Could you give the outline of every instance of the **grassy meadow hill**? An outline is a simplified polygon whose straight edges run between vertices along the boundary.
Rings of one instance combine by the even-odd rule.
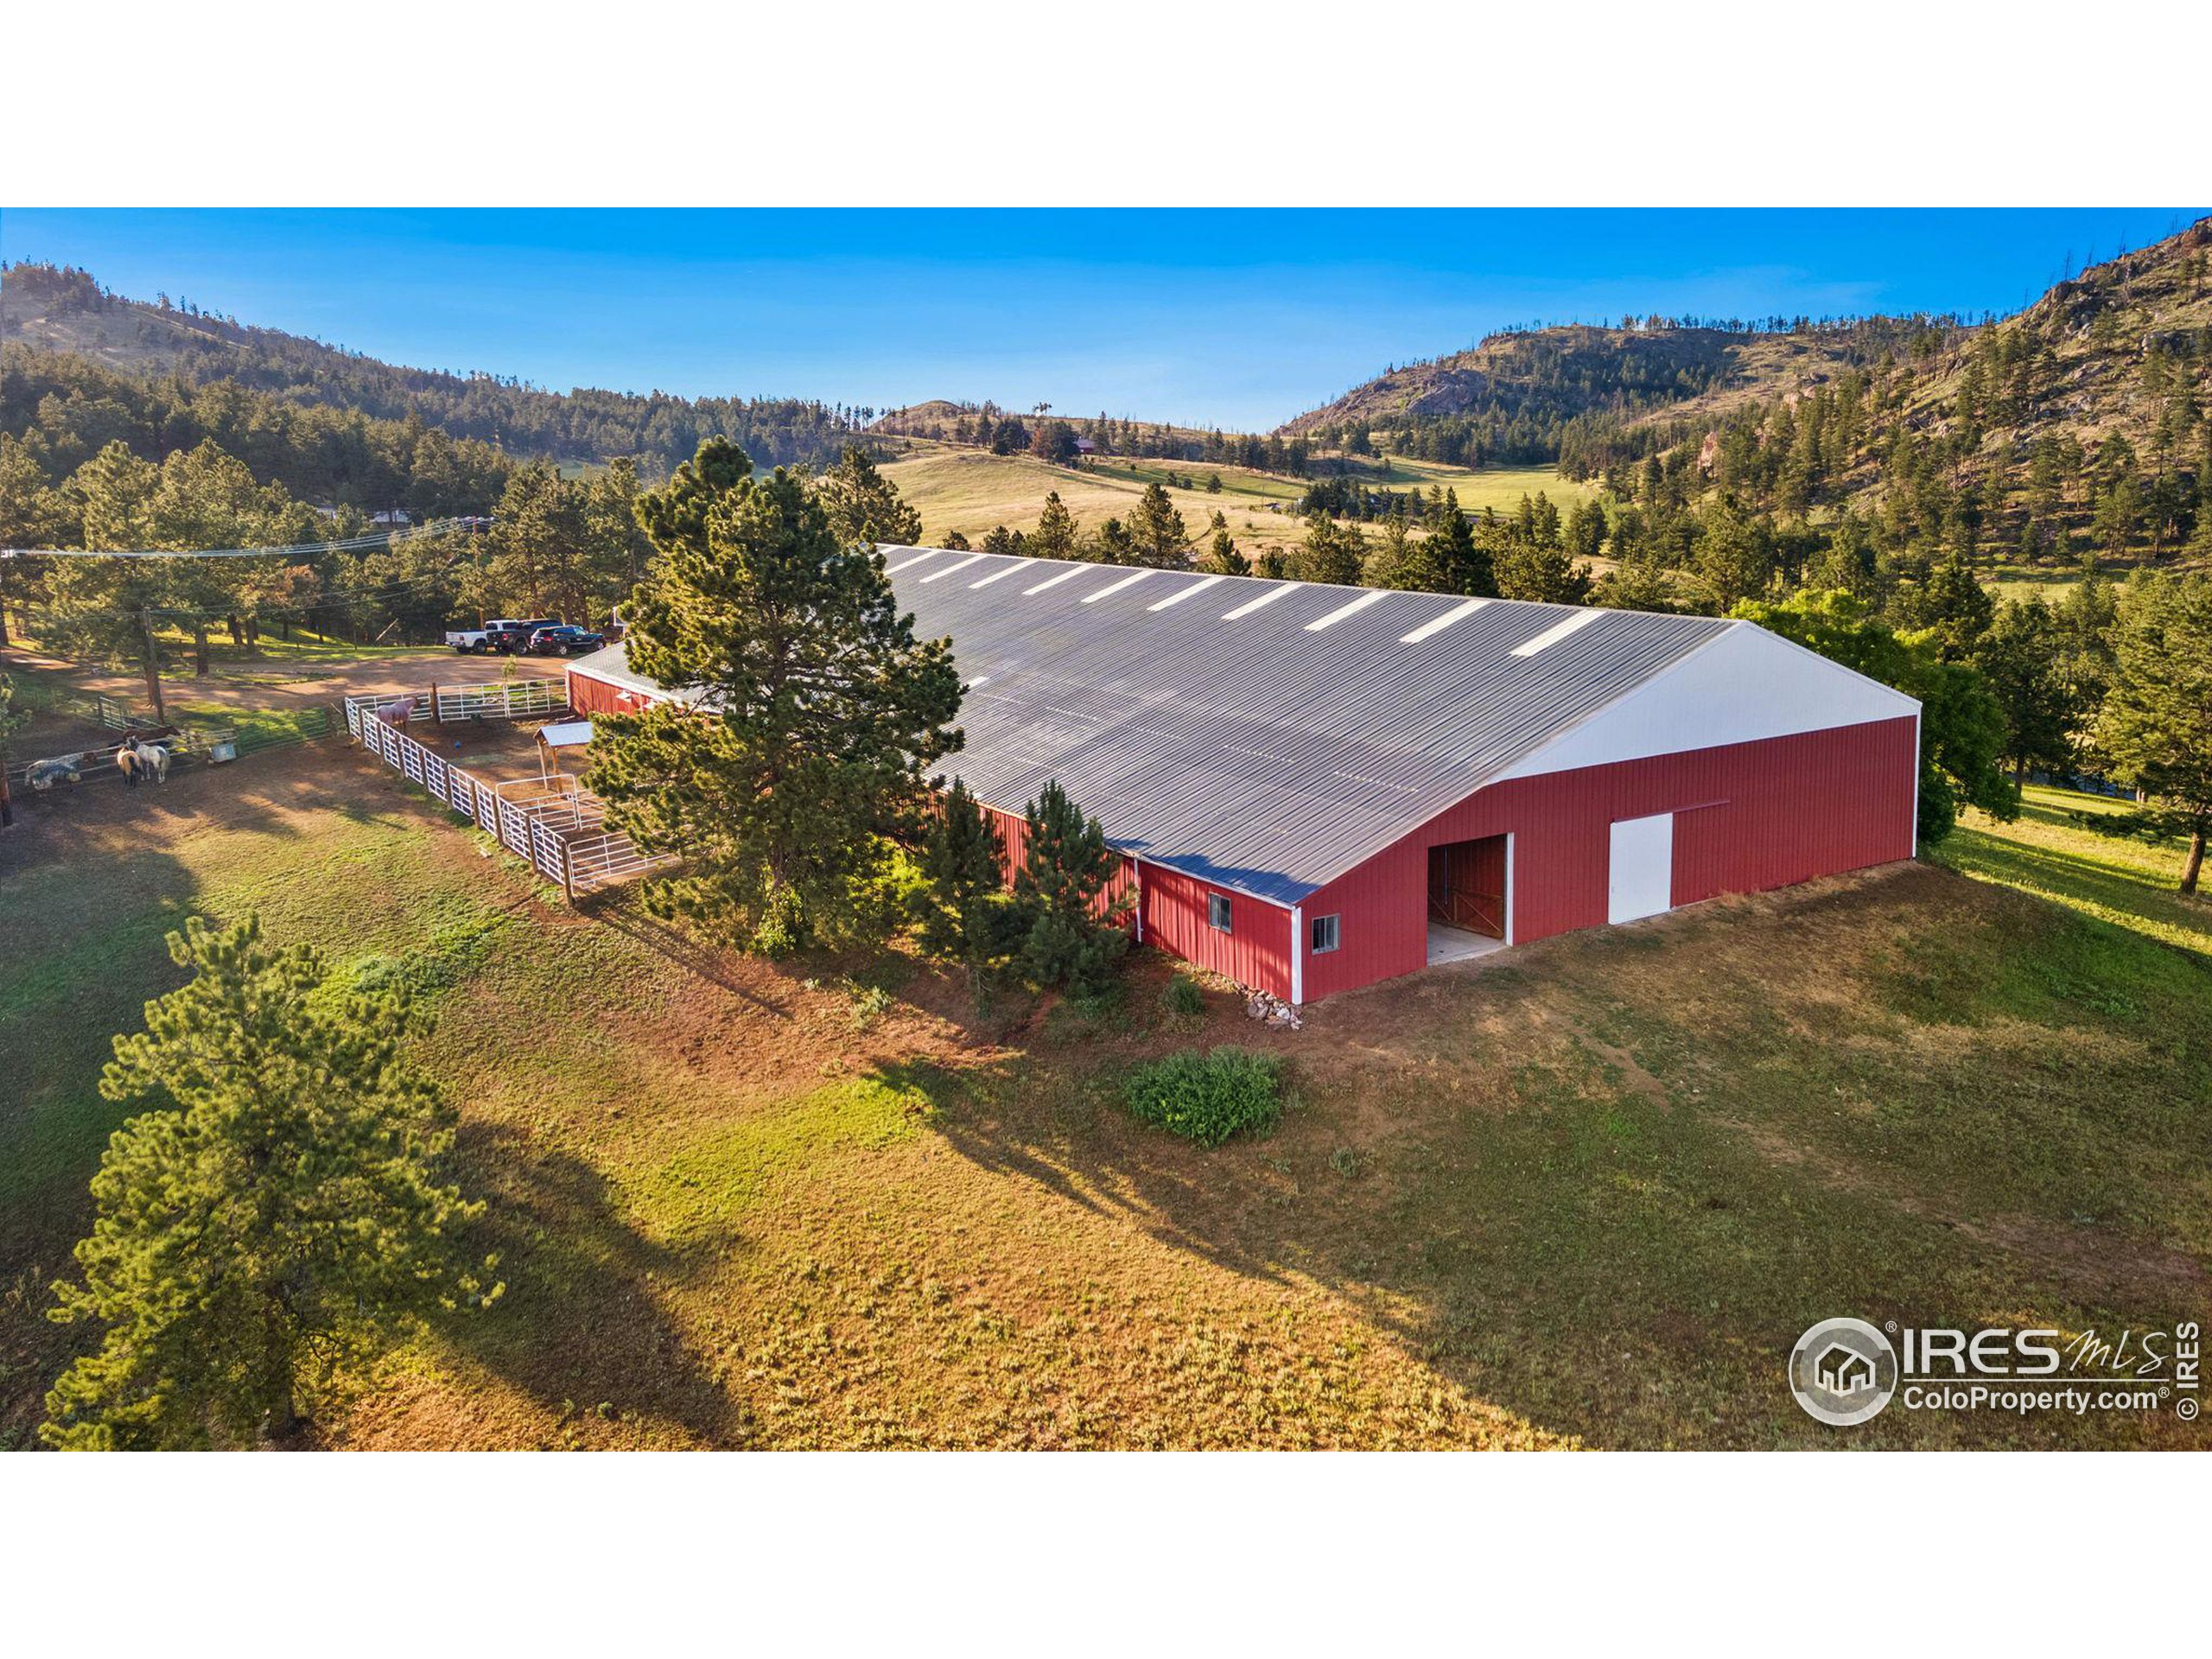
[[[1203,1013],[1171,1014],[1164,991],[1185,967],[1142,953],[1117,996],[1084,1007],[1007,995],[981,1013],[963,986],[901,952],[770,965],[671,936],[625,899],[581,914],[398,778],[334,741],[273,752],[131,794],[111,785],[26,805],[0,852],[0,1446],[30,1445],[45,1390],[81,1336],[41,1317],[90,1213],[86,1185],[120,1115],[95,1089],[111,1039],[179,977],[161,942],[189,915],[261,915],[274,941],[313,943],[346,973],[410,981],[435,1017],[416,1052],[461,1109],[461,1179],[489,1202],[480,1243],[500,1253],[505,1298],[400,1354],[321,1434],[344,1447],[2084,1446],[2196,1445],[2175,1421],[1891,1414],[1843,1434],[1807,1419],[1783,1386],[1784,1357],[1801,1331],[1827,1316],[2111,1332],[2203,1314],[2212,1256],[2212,907],[2171,893],[2175,852],[2104,841],[2072,827],[2077,799],[2037,791],[2018,824],[1968,821],[1934,859],[1541,944],[1323,1002],[1295,1033],[1253,1026],[1228,987],[1204,982]],[[1292,1099],[1275,1133],[1205,1152],[1125,1116],[1119,1081],[1148,1058],[1229,1042],[1285,1062]],[[273,668],[387,683],[449,667],[391,653],[346,669],[323,658]]]
[[[937,541],[957,531],[974,542],[996,526],[1026,532],[1034,528],[1046,494],[1054,491],[1088,530],[1112,516],[1126,520],[1149,484],[1162,483],[1195,540],[1202,545],[1213,512],[1222,512],[1233,537],[1249,551],[1270,545],[1295,546],[1304,533],[1296,509],[1307,481],[1230,466],[1108,458],[1062,467],[1027,454],[997,455],[970,447],[910,438],[906,452],[884,463],[881,470],[922,516],[925,540]],[[1456,491],[1463,508],[1510,512],[1524,496],[1545,492],[1563,510],[1595,493],[1590,486],[1563,480],[1549,467],[1473,469],[1395,458],[1362,471],[1363,481],[1376,489],[1427,491],[1433,485]],[[1205,488],[1212,476],[1222,481],[1219,493]]]

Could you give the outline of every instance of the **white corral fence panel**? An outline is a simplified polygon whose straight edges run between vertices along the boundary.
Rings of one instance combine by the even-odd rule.
[[[552,714],[567,707],[566,682],[557,679],[533,679],[437,688],[436,718],[442,721],[477,720],[516,720]]]
[[[428,694],[406,695],[391,694],[381,696],[354,695],[345,697],[343,702],[348,734],[365,741],[364,728],[370,722],[378,721],[380,717],[397,715],[404,704],[408,720],[428,720],[433,717],[433,705]]]
[[[378,715],[376,698],[348,698],[344,708],[349,733],[386,764],[460,814],[493,833],[499,842],[575,897],[626,882],[680,861],[673,855],[641,853],[626,836],[605,830],[605,805],[570,778],[492,784],[449,762]]]
[[[571,891],[580,895],[635,879],[679,861],[673,855],[652,855],[641,853],[627,836],[616,833],[602,833],[573,839],[568,844]]]

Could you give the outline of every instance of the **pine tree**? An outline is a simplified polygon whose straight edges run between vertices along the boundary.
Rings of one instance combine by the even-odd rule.
[[[22,442],[10,434],[0,432],[0,548],[34,549],[68,546],[75,541],[75,513],[60,493],[48,487],[45,473]],[[10,645],[9,616],[22,606],[44,561],[20,557],[0,560],[0,650]]]
[[[815,493],[835,537],[844,545],[916,545],[923,539],[923,524],[918,512],[904,502],[895,485],[883,477],[871,456],[859,444],[847,444],[837,463],[820,477]]]
[[[163,561],[73,558],[55,561],[46,584],[52,645],[71,655],[132,663],[139,669],[157,720],[167,720],[155,615],[166,605]],[[156,546],[152,505],[160,481],[160,470],[117,439],[77,468],[67,491],[80,505],[80,526],[77,544],[93,550],[129,550]]]
[[[1997,612],[1992,626],[1979,644],[1974,661],[2005,715],[2007,727],[2005,757],[2012,764],[2016,785],[2035,766],[2057,772],[2070,763],[2072,724],[2079,713],[2064,677],[2056,622],[2050,609],[2038,594],[2024,601],[2010,601]]]
[[[1137,563],[1166,569],[1185,569],[1189,563],[1188,536],[1184,521],[1163,486],[1156,481],[1147,485],[1127,525]]]
[[[1652,613],[1668,613],[1677,609],[1672,581],[1656,557],[1643,550],[1619,559],[1612,569],[1592,583],[1591,603],[1611,608]]]
[[[1137,550],[1129,531],[1117,518],[1109,517],[1102,524],[1096,537],[1084,543],[1077,556],[1096,563],[1116,565],[1132,565],[1138,563]]]
[[[1366,543],[1357,527],[1337,524],[1325,512],[1315,512],[1307,518],[1304,544],[1294,556],[1293,570],[1300,581],[1346,586],[1359,585],[1364,574]]]
[[[1943,659],[1953,662],[1973,661],[1994,619],[1994,603],[1960,553],[1954,550],[1932,569],[1916,593],[1901,600],[1901,610],[1912,626],[1933,632]]]
[[[1251,572],[1250,563],[1238,548],[1230,531],[1224,515],[1217,510],[1211,515],[1208,550],[1200,567],[1210,574],[1226,575],[1249,575]]]
[[[1027,551],[1035,557],[1052,559],[1070,559],[1075,557],[1080,537],[1078,522],[1063,504],[1056,490],[1048,493],[1035,530],[1028,539]]]
[[[948,641],[916,642],[874,548],[841,542],[801,479],[782,468],[761,480],[735,444],[711,438],[665,486],[642,498],[639,514],[659,556],[656,575],[639,592],[629,642],[631,666],[682,695],[640,712],[601,717],[594,745],[593,786],[608,804],[609,822],[649,850],[683,854],[681,871],[648,884],[647,899],[664,913],[683,915],[771,954],[798,947],[816,932],[865,932],[870,925],[858,893],[888,856],[885,841],[923,797],[928,766],[958,746],[961,688]]]
[[[1015,912],[1007,890],[1001,841],[987,814],[957,778],[931,820],[920,863],[928,883],[922,895],[921,944],[931,956],[965,964],[973,976],[988,973],[1002,961],[1014,943]]]
[[[257,919],[218,931],[195,917],[168,941],[171,957],[194,976],[181,988],[146,1005],[147,1030],[119,1036],[99,1087],[107,1100],[149,1107],[113,1135],[92,1183],[95,1226],[74,1252],[84,1281],[56,1285],[56,1320],[105,1325],[101,1347],[77,1360],[48,1395],[44,1439],[61,1448],[161,1448],[288,1440],[367,1361],[413,1332],[433,1309],[482,1308],[499,1295],[492,1258],[465,1267],[453,1234],[483,1212],[444,1177],[454,1113],[404,1055],[402,1039],[421,1027],[403,992],[333,987],[315,950],[265,944]]]
[[[1414,542],[1402,503],[1387,517],[1379,543],[1366,561],[1364,578],[1369,586],[1398,589],[1427,589],[1433,574],[1424,551],[1426,544]]]
[[[1053,779],[1027,808],[1023,861],[1014,887],[1026,931],[1019,957],[1029,978],[1042,987],[1060,987],[1074,996],[1100,989],[1127,947],[1128,938],[1118,925],[1122,906],[1103,905],[1103,896],[1121,869],[1121,856],[1106,841],[1097,820],[1087,817]]]
[[[2096,742],[2118,779],[2143,791],[2152,804],[2131,818],[2130,827],[2150,836],[2185,835],[2189,842],[2177,890],[2187,894],[2197,891],[2208,835],[2212,830],[2212,575],[2139,575],[2123,591],[2113,637],[2112,683],[2097,720]]]
[[[463,602],[479,612],[587,619],[593,613],[588,598],[594,588],[584,489],[543,461],[520,468],[512,476],[502,495],[486,542],[486,558],[462,577]]]
[[[1490,548],[1478,539],[1457,502],[1456,490],[1451,490],[1431,505],[1430,532],[1425,545],[1425,574],[1434,576],[1436,591],[1479,597],[1500,597]]]
[[[1554,544],[1548,547],[1507,537],[1492,550],[1498,590],[1503,597],[1519,601],[1575,605],[1587,604],[1592,594],[1588,567],[1577,564],[1563,547]]]
[[[1724,494],[1707,509],[1698,524],[1694,569],[1714,614],[1724,613],[1738,602],[1763,595],[1775,575],[1776,563],[1773,537],[1765,524],[1741,509],[1734,499]]]

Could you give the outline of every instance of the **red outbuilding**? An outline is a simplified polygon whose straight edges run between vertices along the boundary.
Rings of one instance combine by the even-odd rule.
[[[965,684],[963,747],[943,765],[995,813],[1018,858],[1024,809],[1055,778],[1120,849],[1142,940],[1294,1003],[1573,929],[1632,921],[1716,895],[1773,888],[1914,854],[1919,709],[1913,700],[1746,622],[893,547],[883,549],[892,583],[921,638],[949,637]],[[570,701],[585,714],[611,713],[677,695],[631,673],[620,645],[569,665]]]

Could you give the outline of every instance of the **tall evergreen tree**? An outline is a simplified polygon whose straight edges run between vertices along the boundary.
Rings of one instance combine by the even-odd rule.
[[[918,545],[924,534],[920,513],[903,500],[895,485],[883,477],[871,455],[859,444],[847,444],[837,463],[821,476],[814,493],[835,536],[843,544]]]
[[[29,712],[16,707],[14,682],[9,675],[0,671],[0,829],[10,827],[14,822],[12,801],[5,775],[10,757],[10,740],[29,721]]]
[[[1522,601],[1576,605],[1588,603],[1591,589],[1588,567],[1576,563],[1565,548],[1555,542],[1549,546],[1511,537],[1492,546],[1498,591],[1505,598]]]
[[[1366,549],[1364,538],[1355,526],[1338,524],[1325,512],[1315,512],[1307,517],[1304,544],[1293,555],[1292,569],[1299,581],[1348,586],[1360,585],[1364,573]]]
[[[20,549],[58,548],[76,543],[75,510],[59,493],[48,486],[44,470],[14,435],[0,431],[0,547]],[[19,557],[0,560],[0,650],[10,645],[10,617],[26,606],[35,582],[42,579],[46,561]]]
[[[1965,556],[1955,550],[1935,566],[1916,592],[1900,595],[1900,607],[1909,626],[1933,633],[1943,659],[1953,662],[1974,661],[1994,619],[1995,603],[1974,574]]]
[[[1116,518],[1110,516],[1103,522],[1095,538],[1088,539],[1082,545],[1077,556],[1096,563],[1117,565],[1133,565],[1140,562],[1138,550],[1128,529]]]
[[[1100,989],[1127,947],[1128,937],[1118,925],[1121,910],[1103,904],[1104,893],[1120,870],[1120,855],[1106,841],[1097,819],[1087,817],[1055,780],[1051,780],[1027,810],[1022,864],[1014,889],[1026,928],[1020,958],[1033,982],[1080,996]]]
[[[510,479],[499,501],[481,564],[465,569],[461,585],[465,601],[486,614],[516,613],[594,620],[592,548],[582,486],[562,476],[556,467],[541,461],[518,469]],[[603,605],[596,609],[598,620],[605,616]]]
[[[1478,539],[1457,500],[1456,489],[1446,490],[1431,511],[1428,561],[1439,580],[1438,591],[1481,597],[1501,597],[1490,547]]]
[[[1051,559],[1068,559],[1075,557],[1080,537],[1078,521],[1065,506],[1056,490],[1048,493],[1036,528],[1028,539],[1027,550],[1034,556]]]
[[[157,719],[167,719],[157,624],[167,599],[162,560],[72,558],[55,561],[46,584],[54,644],[70,654],[130,663],[138,668]],[[69,493],[81,506],[79,544],[92,550],[130,550],[156,546],[152,503],[160,482],[160,471],[119,440],[105,445],[72,475]]]
[[[2050,608],[2039,595],[2004,605],[1977,648],[1974,663],[2005,716],[2007,730],[2005,752],[2017,785],[2032,766],[2060,771],[2071,762],[2071,729],[2079,712],[2064,677],[2056,626]]]
[[[2151,804],[2130,820],[2131,827],[2148,835],[2186,836],[2187,849],[2177,889],[2185,894],[2196,893],[2212,820],[2212,575],[2138,576],[2124,589],[2113,638],[2113,676],[2097,721],[2097,744],[2119,779],[2145,791]]]
[[[841,541],[800,478],[781,468],[760,480],[741,448],[710,438],[664,487],[642,498],[639,515],[659,556],[653,577],[639,591],[629,641],[631,666],[684,697],[600,720],[592,784],[608,804],[609,822],[649,850],[682,853],[682,870],[648,884],[648,901],[771,953],[798,948],[820,930],[833,934],[863,930],[869,913],[855,891],[883,867],[887,836],[906,824],[933,762],[958,747],[961,686],[947,640],[917,642],[872,546]]]
[[[1137,563],[1166,569],[1185,569],[1189,563],[1188,536],[1185,523],[1163,486],[1155,481],[1148,485],[1129,518],[1128,528]]]
[[[1224,515],[1217,509],[1211,516],[1207,550],[1199,566],[1210,574],[1226,575],[1248,575],[1252,573],[1250,563],[1241,551],[1230,533]]]
[[[1432,572],[1423,554],[1426,543],[1415,543],[1402,504],[1387,517],[1379,543],[1367,558],[1364,576],[1367,585],[1380,588],[1415,590],[1429,588]]]
[[[1007,893],[1000,839],[987,814],[957,778],[930,821],[920,863],[927,882],[922,895],[921,943],[931,956],[963,963],[974,976],[987,973],[1001,961],[1013,941],[1013,906]]]
[[[75,1253],[84,1280],[57,1285],[56,1320],[105,1326],[101,1345],[66,1370],[47,1397],[48,1444],[73,1448],[162,1448],[284,1440],[339,1394],[359,1365],[410,1333],[432,1310],[482,1307],[499,1295],[492,1259],[464,1265],[454,1233],[482,1211],[445,1178],[454,1116],[433,1084],[404,1058],[402,1039],[420,1027],[403,993],[334,987],[312,948],[269,945],[254,919],[219,931],[194,918],[168,942],[172,957],[194,976],[181,988],[146,1005],[146,1031],[118,1036],[99,1088],[108,1100],[149,1107],[113,1135],[92,1185],[97,1219]]]

